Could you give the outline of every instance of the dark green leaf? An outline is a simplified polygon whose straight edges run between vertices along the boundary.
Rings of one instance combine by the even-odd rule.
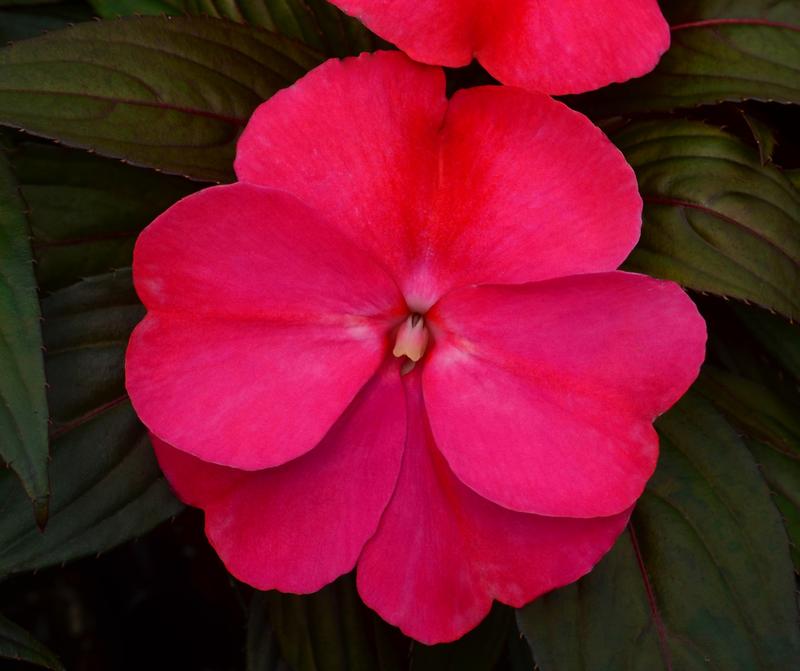
[[[246,648],[246,671],[289,671],[289,668],[280,657],[277,641],[268,621],[269,594],[262,592],[256,592],[252,597],[248,612]]]
[[[594,116],[610,116],[653,111],[667,111],[704,104],[751,99],[784,102],[800,102],[800,3],[792,1],[754,0],[672,0],[664,4],[665,12],[672,21],[672,45],[653,72],[641,78],[570,99],[570,103]]]
[[[135,15],[146,16],[169,15],[176,16],[184,14],[179,7],[181,3],[168,0],[88,0],[100,17],[107,18],[115,18]]]
[[[313,48],[331,56],[345,56],[373,49],[375,45],[373,36],[356,20],[347,16],[325,0],[143,0],[92,0],[92,4],[101,16],[109,18],[134,14],[147,15],[203,15],[215,18],[222,18],[263,28],[303,42]]]
[[[231,180],[236,139],[256,106],[318,63],[321,57],[295,42],[254,27],[204,18],[133,17],[119,20],[84,23],[34,39],[23,41],[0,50],[0,122],[110,156],[203,180]]]
[[[93,278],[54,293],[43,302],[50,410],[53,423],[51,435],[53,455],[51,474],[53,484],[50,521],[42,534],[22,515],[25,500],[7,473],[0,473],[0,575],[47,566],[88,554],[98,553],[141,534],[180,511],[181,506],[171,493],[156,464],[144,427],[138,422],[124,391],[124,351],[131,329],[144,314],[132,288],[130,272],[121,272]]]
[[[295,671],[400,671],[407,668],[407,640],[363,605],[355,589],[355,582],[351,573],[313,595],[302,596],[269,592],[265,594],[269,621],[277,638],[282,656]]]
[[[734,304],[730,307],[738,320],[760,345],[795,381],[800,382],[800,325],[791,323],[778,315],[770,314],[764,311]]]
[[[708,359],[714,364],[706,366],[697,386],[727,417],[742,434],[773,494],[773,499],[781,514],[792,544],[792,556],[796,571],[800,572],[800,422],[796,413],[800,405],[799,383],[800,327],[754,307],[705,299],[701,307],[709,327]]]
[[[516,630],[513,619],[513,610],[496,602],[491,612],[480,625],[457,641],[452,643],[429,646],[413,643],[411,671],[492,671],[505,651],[510,631]]]
[[[46,397],[39,301],[34,276],[29,227],[24,212],[26,208],[18,192],[16,181],[4,156],[0,152],[0,456],[20,478],[29,497],[33,500],[37,519],[42,524],[46,521],[49,490],[47,470],[48,451],[47,424],[48,413]],[[19,512],[27,522],[32,519],[29,512]]]
[[[506,665],[499,668],[505,671],[530,671],[535,668],[530,648],[524,636],[519,631],[518,627],[515,625],[508,635],[505,659]]]
[[[630,529],[595,570],[577,584],[549,594],[519,612],[518,618],[542,671],[589,669],[593,671],[649,671],[668,670],[782,671],[800,667],[800,640],[794,580],[785,530],[754,460],[735,431],[707,401],[691,393],[658,422],[662,451],[658,469],[636,509]]]
[[[796,573],[800,574],[800,509],[797,504],[795,496],[793,501],[778,493],[773,491],[773,500],[783,518],[784,524],[791,542],[790,549],[792,559]]]
[[[669,23],[673,25],[713,19],[728,18],[743,19],[757,17],[763,20],[778,22],[792,22],[798,19],[798,9],[796,0],[661,0],[660,6]]]
[[[12,659],[26,662],[57,671],[61,671],[63,667],[56,656],[35,639],[32,635],[22,628],[0,615],[0,658]]]
[[[55,4],[61,2],[61,0],[0,0],[0,7],[5,7],[38,5],[51,4]]]
[[[3,7],[0,0],[0,46],[4,45],[9,42],[28,38],[40,35],[45,32],[60,29],[71,23],[90,20],[93,15],[87,5],[67,3],[37,6],[9,7]]]
[[[728,133],[697,122],[673,120],[632,124],[612,137],[636,171],[645,205],[641,240],[626,264],[628,269],[676,281],[692,289],[754,302],[794,319],[800,317],[800,194],[776,168],[762,165],[754,149]]]
[[[781,448],[772,443],[756,439],[744,438],[754,456],[772,492],[779,510],[784,520],[785,527],[792,544],[792,557],[796,572],[800,573],[800,557],[797,552],[800,547],[800,529],[797,524],[800,519],[800,443],[796,438],[792,449]]]
[[[36,275],[40,288],[49,291],[75,282],[84,277],[131,265],[134,240],[144,226],[179,199],[200,187],[198,183],[126,165],[118,161],[97,157],[82,151],[35,143],[26,142],[15,147],[9,154],[23,196],[29,208],[29,220],[33,236],[33,247],[36,260]]]
[[[777,144],[777,140],[774,132],[768,124],[753,115],[742,112],[743,117],[749,128],[758,147],[761,164],[766,165],[772,162],[772,158]]]
[[[787,398],[785,394],[778,393],[763,385],[726,371],[706,367],[700,382],[700,390],[720,408],[737,428],[746,434],[746,442],[754,456],[770,488],[778,497],[779,507],[786,521],[787,531],[795,547],[800,547],[800,536],[797,521],[800,517],[800,417],[797,412],[799,396]]]
[[[767,353],[733,309],[740,306],[745,310],[754,312],[757,317],[770,314],[752,305],[746,306],[737,301],[721,300],[715,297],[696,295],[695,299],[706,321],[709,337],[707,345],[707,363],[719,368],[724,369],[768,387],[787,391],[791,390],[791,384],[782,365]]]

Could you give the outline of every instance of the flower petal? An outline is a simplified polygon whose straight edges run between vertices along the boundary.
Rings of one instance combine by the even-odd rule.
[[[416,370],[405,377],[409,407],[409,432],[400,476],[393,496],[376,533],[367,544],[358,563],[357,587],[364,601],[384,619],[400,627],[408,635],[428,645],[453,640],[470,630],[489,612],[493,598],[516,608],[550,590],[569,583],[587,573],[610,548],[628,520],[630,510],[613,517],[588,520],[544,517],[510,511],[480,497],[456,479],[435,446],[426,417]]]
[[[670,44],[670,31],[656,0],[615,0],[611,3],[594,0],[570,0],[566,2],[544,2],[529,0],[514,0],[505,4],[501,12],[491,3],[479,3],[483,15],[480,24],[483,28],[477,58],[491,74],[504,83],[557,95],[583,92],[643,75],[653,69]]]
[[[576,517],[606,516],[626,510],[640,495],[657,462],[658,440],[651,421],[678,400],[696,377],[704,355],[705,325],[693,303],[676,284],[620,272],[570,277],[518,286],[485,286],[459,290],[445,297],[427,318],[436,342],[423,371],[425,399],[437,444],[457,476],[481,495],[507,508],[545,515]]]
[[[254,472],[240,471],[203,462],[153,438],[159,462],[173,488],[185,502],[205,509],[207,535],[232,575],[262,590],[273,589],[297,593],[312,593],[353,568],[366,540],[373,534],[395,486],[401,462],[406,431],[406,406],[397,365],[390,365],[372,379],[315,449],[283,466]]]
[[[238,179],[285,190],[324,213],[348,235],[366,247],[398,277],[398,268],[409,268],[419,248],[415,238],[421,214],[430,209],[434,191],[438,133],[446,108],[444,75],[440,69],[418,65],[399,52],[380,52],[342,60],[329,60],[287,89],[280,91],[257,109],[239,141],[235,166]]]
[[[447,288],[473,283],[521,283],[572,274],[615,270],[630,252],[640,235],[642,203],[633,170],[604,134],[585,117],[544,95],[506,87],[483,87],[459,91],[451,100],[442,135],[441,183],[432,246],[438,251],[432,263]]]
[[[478,37],[476,18],[475,0],[393,0],[389,1],[371,0],[331,0],[332,4],[360,20],[373,32],[390,41],[415,60],[420,62],[451,67],[461,67],[469,64],[473,58],[474,46]]]
[[[591,0],[571,0],[567,2],[544,2],[532,0],[507,0],[502,3],[470,0],[332,0],[333,4],[365,23],[372,31],[395,44],[415,60],[425,63],[455,67],[467,65],[474,54],[486,69],[500,82],[554,95],[583,92],[642,75],[653,69],[670,44],[669,28],[655,0],[616,0],[610,3]]]
[[[211,462],[250,470],[275,466],[314,448],[379,365],[387,352],[390,323],[402,317],[405,306],[395,284],[371,258],[292,196],[242,184],[206,190],[179,202],[148,227],[137,242],[134,259],[134,283],[149,312],[133,333],[126,357],[126,386],[139,416],[153,433],[177,448]]]
[[[239,183],[206,189],[179,201],[150,224],[137,239],[134,257],[134,276],[137,292],[148,310],[231,317],[279,319],[285,321],[325,320],[336,321],[343,315],[372,318],[390,313],[402,314],[403,302],[395,283],[369,254],[328,222],[322,215],[288,194],[248,184]]]
[[[447,110],[442,72],[413,63],[400,53],[381,52],[352,59],[327,62],[290,88],[273,97],[258,109],[239,142],[236,168],[240,179],[286,190],[323,212],[343,231],[380,258],[401,287],[411,308],[423,312],[451,288],[472,283],[533,281],[566,274],[615,270],[637,241],[641,224],[641,203],[634,174],[619,151],[588,119],[546,96],[502,87],[485,87],[456,93]]]

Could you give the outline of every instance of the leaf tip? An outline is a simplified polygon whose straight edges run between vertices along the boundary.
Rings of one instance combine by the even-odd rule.
[[[34,513],[36,524],[40,532],[44,532],[46,526],[49,518],[49,495],[46,496],[38,497],[33,501]]]

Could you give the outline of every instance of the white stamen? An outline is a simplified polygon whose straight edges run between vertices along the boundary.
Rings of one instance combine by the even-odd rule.
[[[429,335],[422,316],[413,313],[400,327],[397,333],[395,345],[393,351],[394,356],[400,358],[405,356],[413,362],[418,362],[424,354],[428,343]]]

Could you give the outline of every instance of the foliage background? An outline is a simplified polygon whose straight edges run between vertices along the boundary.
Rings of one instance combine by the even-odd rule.
[[[498,606],[478,629],[455,644],[430,648],[412,643],[360,605],[351,575],[309,598],[256,592],[229,577],[203,538],[201,513],[181,509],[158,472],[145,435],[125,396],[122,364],[127,336],[142,314],[127,270],[135,236],[159,211],[210,182],[229,181],[236,139],[254,106],[325,58],[386,46],[323,0],[110,0],[74,1],[0,0],[0,62],[0,209],[0,456],[7,466],[0,476],[0,669],[164,669],[274,671],[540,669],[544,671],[743,671],[800,669],[796,576],[800,560],[800,274],[800,7],[796,0],[662,0],[662,7],[673,28],[673,46],[654,72],[639,80],[565,100],[604,128],[636,169],[645,204],[643,237],[624,267],[681,282],[698,302],[710,328],[708,361],[691,393],[658,422],[663,457],[625,535],[591,575],[518,611]],[[491,81],[478,66],[448,73],[449,90]]]

